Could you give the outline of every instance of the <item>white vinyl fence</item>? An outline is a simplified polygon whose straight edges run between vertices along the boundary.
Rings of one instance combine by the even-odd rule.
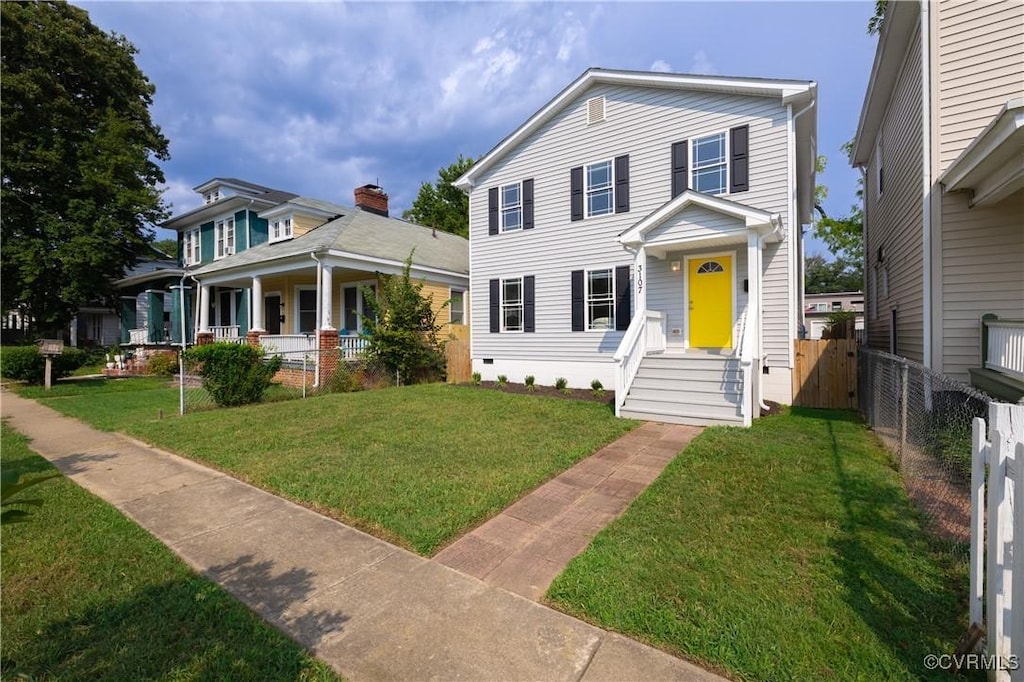
[[[973,423],[971,495],[970,619],[973,624],[987,623],[986,653],[996,665],[989,665],[989,678],[1001,682],[1024,682],[1024,546],[1024,415],[1024,405],[992,403],[989,410],[988,435],[984,418],[976,418]]]

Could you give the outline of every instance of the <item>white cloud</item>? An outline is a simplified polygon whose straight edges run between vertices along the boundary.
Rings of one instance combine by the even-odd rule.
[[[673,71],[671,64],[663,60],[659,59],[650,64],[649,71],[669,73]]]
[[[201,197],[191,189],[206,178],[191,180],[180,178],[168,178],[162,189],[163,200],[172,208],[172,214],[179,214],[196,207],[201,203]]]
[[[697,74],[702,74],[711,75],[719,73],[714,65],[710,60],[706,52],[702,48],[693,54],[693,61],[690,69],[690,73]]]

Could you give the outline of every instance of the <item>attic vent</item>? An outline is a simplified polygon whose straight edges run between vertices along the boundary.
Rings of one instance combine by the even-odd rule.
[[[605,119],[605,96],[591,98],[587,102],[587,124],[589,125],[604,121]]]

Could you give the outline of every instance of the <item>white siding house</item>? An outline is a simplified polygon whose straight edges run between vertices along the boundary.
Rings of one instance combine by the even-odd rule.
[[[515,382],[530,374],[546,385],[563,376],[571,386],[588,387],[594,379],[615,390],[619,414],[682,423],[749,423],[761,399],[791,402],[792,345],[799,316],[800,224],[809,221],[814,182],[816,87],[814,82],[701,76],[589,69],[455,181],[470,196],[472,367],[487,380],[503,374]]]

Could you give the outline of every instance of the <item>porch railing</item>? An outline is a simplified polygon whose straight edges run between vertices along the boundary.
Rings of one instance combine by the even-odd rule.
[[[994,316],[982,316],[983,359],[983,367],[1010,375],[1020,379],[1024,379],[1024,320],[1015,320],[999,319]]]
[[[239,328],[236,324],[229,326],[210,326],[210,331],[213,335],[215,342],[227,342],[231,341],[244,340],[244,337],[239,337]]]
[[[348,336],[344,335],[339,337],[339,349],[340,355],[343,360],[355,360],[369,345],[369,341],[366,337],[356,336]]]
[[[296,335],[261,335],[260,343],[266,357],[280,355],[284,358],[294,357],[300,359],[298,354],[303,352],[316,350],[316,334],[300,334]]]
[[[629,389],[636,375],[643,357],[648,353],[663,352],[666,346],[665,315],[659,311],[641,310],[635,314],[613,358],[617,365],[615,393],[615,412],[618,417]]]

